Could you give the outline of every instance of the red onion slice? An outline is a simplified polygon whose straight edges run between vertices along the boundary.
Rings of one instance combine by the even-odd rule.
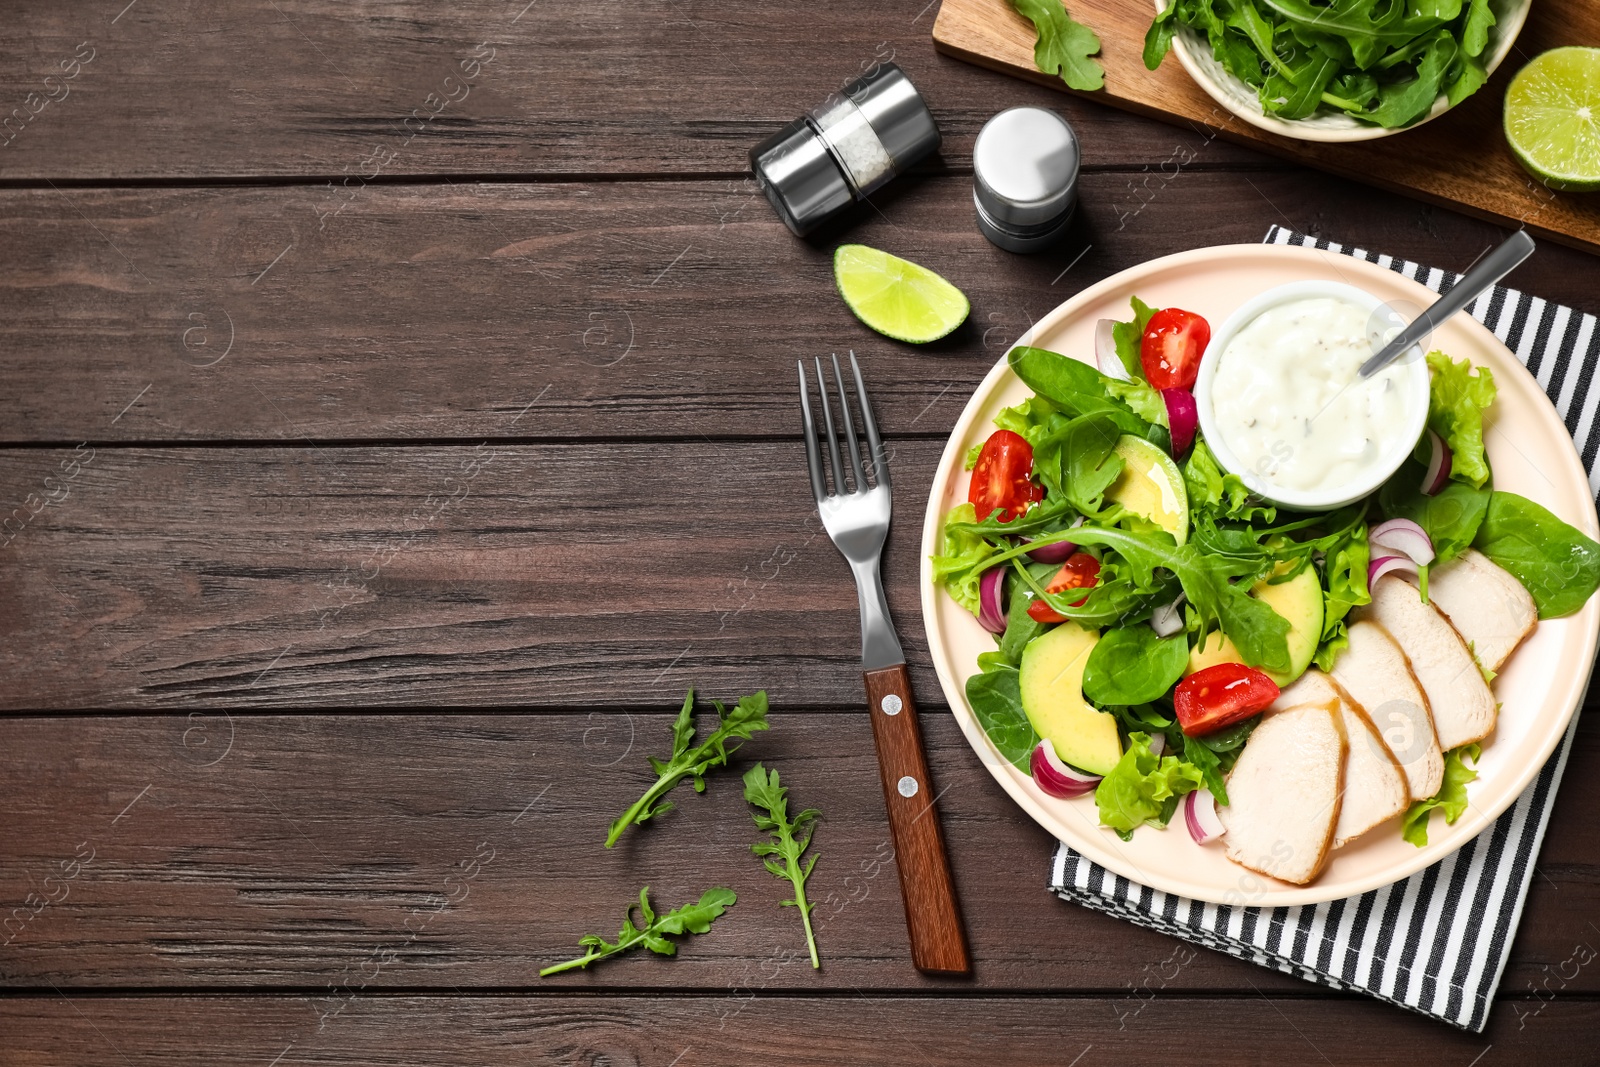
[[[979,595],[980,610],[978,616],[978,622],[989,632],[999,634],[1005,631],[1007,623],[1004,592],[1005,566],[998,566],[990,569],[983,574],[980,580]]]
[[[1214,795],[1207,789],[1203,787],[1186,794],[1182,802],[1186,826],[1196,844],[1204,845],[1224,835],[1227,831],[1218,814]]]
[[[1115,320],[1103,318],[1097,321],[1095,340],[1096,361],[1099,371],[1107,377],[1119,380],[1130,380],[1130,375],[1117,354],[1113,328],[1117,324]]]
[[[1170,388],[1161,391],[1168,415],[1173,456],[1180,455],[1188,450],[1192,444],[1198,428],[1198,411],[1196,402],[1192,393],[1184,389]]]
[[[1418,565],[1408,557],[1396,555],[1388,555],[1372,559],[1369,565],[1368,581],[1369,589],[1375,586],[1379,579],[1391,573],[1402,573],[1416,576],[1419,572]]]
[[[1030,758],[1030,767],[1033,778],[1043,791],[1054,797],[1068,799],[1093,792],[1101,779],[1101,776],[1089,775],[1072,768],[1059,759],[1050,740],[1045,738],[1033,751]]]
[[[1159,606],[1152,614],[1149,624],[1159,637],[1170,637],[1186,628],[1182,607],[1185,601],[1185,595],[1181,594],[1169,604]]]
[[[1429,564],[1434,558],[1435,554],[1431,541],[1426,532],[1418,523],[1408,519],[1396,518],[1379,524],[1370,530],[1369,537],[1371,544],[1403,554],[1419,565]]]
[[[1430,456],[1426,472],[1421,487],[1422,494],[1432,496],[1440,492],[1448,482],[1452,467],[1452,452],[1441,436],[1430,428],[1426,431],[1430,442]]]
[[[1049,564],[1058,564],[1063,563],[1079,548],[1076,544],[1066,541],[1061,541],[1042,546],[1027,553],[1028,558],[1034,562]],[[1070,525],[1069,529],[1082,525],[1085,521],[1084,516],[1080,516]],[[1029,539],[1023,538],[1025,542]]]

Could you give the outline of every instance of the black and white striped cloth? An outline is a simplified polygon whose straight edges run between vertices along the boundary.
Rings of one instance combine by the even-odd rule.
[[[1313,906],[1286,908],[1231,908],[1163,893],[1115,875],[1061,844],[1053,859],[1049,888],[1063,898],[1336,989],[1362,992],[1472,1031],[1483,1031],[1519,920],[1539,847],[1577,726],[1573,726],[1528,790],[1489,829],[1448,858],[1407,879],[1367,894]],[[1571,431],[1594,488],[1599,486],[1596,370],[1600,357],[1595,317],[1497,286],[1469,308],[1533,372]],[[1273,226],[1265,243],[1313,247],[1365,259],[1443,292],[1456,283],[1456,275],[1355,248],[1349,248]]]

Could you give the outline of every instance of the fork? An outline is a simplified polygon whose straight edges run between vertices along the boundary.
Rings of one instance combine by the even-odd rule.
[[[881,581],[880,562],[891,518],[891,488],[887,456],[875,422],[854,351],[849,356],[875,484],[869,484],[858,444],[848,395],[836,353],[831,359],[850,463],[848,486],[822,361],[814,360],[831,463],[832,492],[825,474],[805,363],[798,361],[802,418],[811,486],[824,527],[851,567],[856,582],[862,628],[862,661],[870,715],[895,854],[914,966],[923,972],[964,974],[971,971],[966,941],[937,813],[904,656],[890,616]]]

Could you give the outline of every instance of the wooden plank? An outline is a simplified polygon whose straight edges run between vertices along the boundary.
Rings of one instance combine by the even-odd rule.
[[[1153,257],[1208,244],[1259,241],[1274,221],[1448,268],[1468,265],[1500,234],[1492,227],[1312,173],[1150,172],[1085,176],[1080,222],[1061,248],[1033,258],[996,250],[974,229],[969,178],[913,181],[825,243],[793,240],[748,181],[371,187],[320,230],[315,190],[300,188],[0,191],[0,280],[8,305],[0,327],[0,441],[350,440],[794,435],[793,360],[853,349],[862,356],[881,416],[892,432],[938,433],[952,425],[972,387],[1030,323],[1085,285]],[[964,288],[974,304],[969,323],[946,341],[923,348],[887,341],[859,324],[835,294],[828,257],[834,240],[862,240],[930,265]],[[1544,297],[1600,312],[1585,255],[1548,245],[1511,279]]]
[[[894,1056],[931,1067],[964,1067],[980,1058],[1000,1062],[1145,1063],[1160,1049],[1201,1045],[1206,1064],[1315,1063],[1384,1067],[1398,1062],[1508,1064],[1590,1064],[1593,1032],[1600,1023],[1600,1006],[1589,1000],[1559,1000],[1536,1009],[1513,1001],[1498,1005],[1486,1035],[1468,1034],[1374,1001],[1355,999],[1306,1001],[1278,996],[1156,998],[1123,1028],[1113,1025],[1126,1009],[1116,997],[755,997],[733,990],[718,998],[635,996],[374,997],[361,1000],[321,1032],[312,1003],[298,998],[239,997],[84,998],[70,994],[0,1001],[0,1020],[17,1063],[79,1067],[200,1061],[219,1065],[317,1062],[384,1067],[505,1062],[683,1065],[773,1063],[849,1067]]]
[[[839,0],[801,6],[770,1],[732,10],[701,0],[630,6],[592,0],[528,7],[525,0],[475,0],[445,5],[397,5],[358,12],[328,0],[196,0],[178,9],[146,3],[100,11],[27,0],[7,8],[15,31],[0,42],[0,119],[0,179],[32,182],[311,177],[354,184],[419,175],[744,175],[748,149],[875,62],[894,59],[911,74],[959,157],[989,114],[1023,101],[1063,108],[1084,133],[1087,161],[1095,166],[1166,159],[1176,138],[1170,128],[1117,115],[937,57],[927,32],[935,14],[924,0],[893,0],[868,7]],[[1218,148],[1213,157],[1257,159],[1249,149]]]
[[[3,708],[439,705],[637,706],[693,679],[721,693],[766,686],[791,701],[817,705],[860,702],[859,626],[850,574],[817,522],[798,441],[695,442],[314,449],[277,447],[156,449],[26,449],[0,451],[0,501],[39,501],[37,514],[11,534],[0,583]],[[885,561],[889,602],[907,646],[916,694],[927,705],[940,700],[921,632],[917,579],[921,512],[942,441],[898,438],[890,432],[900,510]]]
[[[1326,144],[1287,138],[1258,129],[1226,111],[1196,85],[1173,54],[1153,73],[1142,62],[1143,38],[1153,16],[1153,5],[1123,0],[1073,0],[1075,17],[1094,28],[1102,40],[1106,87],[1085,96],[1144,115],[1166,118],[1189,129],[1201,122],[1227,139],[1377,186],[1455,208],[1512,227],[1526,226],[1533,232],[1586,251],[1600,251],[1600,204],[1581,194],[1557,194],[1534,182],[1511,154],[1500,131],[1504,93],[1511,76],[1534,55],[1559,45],[1600,45],[1600,12],[1588,3],[1535,2],[1510,58],[1480,91],[1442,117],[1404,134],[1348,144]],[[1068,92],[1064,83],[1037,70],[1033,56],[1035,31],[1005,0],[944,0],[932,33],[939,48],[949,54]]]
[[[652,781],[645,757],[670,749],[670,708],[689,674],[665,679],[650,710],[571,714],[231,715],[205,711],[176,715],[0,720],[0,778],[9,783],[7,833],[0,840],[0,903],[9,919],[0,949],[0,986],[48,993],[51,988],[286,988],[338,999],[399,990],[536,988],[553,992],[649,987],[714,994],[743,985],[757,991],[1091,990],[1129,998],[1162,992],[1266,989],[1307,996],[1315,987],[1055,899],[1043,889],[1053,843],[1000,791],[947,714],[923,712],[929,757],[976,966],[970,985],[923,977],[912,969],[865,712],[798,711],[776,687],[771,722],[698,797],[685,785],[673,797],[679,807],[604,850],[607,825]],[[1588,727],[1571,759],[1503,990],[1523,996],[1600,992],[1596,968],[1571,965],[1576,946],[1600,944],[1589,924],[1600,900],[1592,843],[1600,825],[1600,727]],[[795,912],[778,906],[789,893],[747,850],[757,838],[737,777],[755,759],[780,768],[796,802],[823,810],[810,886],[824,969],[812,972]],[[575,955],[582,933],[612,935],[643,884],[658,904],[676,905],[717,884],[734,888],[740,902],[673,961],[628,958],[540,983],[536,970]],[[742,690],[717,685],[703,694],[730,699]]]

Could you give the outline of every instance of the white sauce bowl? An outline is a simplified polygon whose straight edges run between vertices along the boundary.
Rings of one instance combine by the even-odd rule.
[[[1396,471],[1413,450],[1425,427],[1428,409],[1429,373],[1421,348],[1415,346],[1397,360],[1399,371],[1406,381],[1405,412],[1398,424],[1379,428],[1378,455],[1351,479],[1310,489],[1297,489],[1276,484],[1239,459],[1224,437],[1212,397],[1221,358],[1232,340],[1246,327],[1265,312],[1282,304],[1315,298],[1329,298],[1352,304],[1376,318],[1385,308],[1384,302],[1365,291],[1340,282],[1308,281],[1288,284],[1266,291],[1242,305],[1214,331],[1201,362],[1194,390],[1202,434],[1223,470],[1237,475],[1252,492],[1284,508],[1305,511],[1324,511],[1358,501],[1373,492]],[[1404,322],[1390,317],[1396,327]]]

